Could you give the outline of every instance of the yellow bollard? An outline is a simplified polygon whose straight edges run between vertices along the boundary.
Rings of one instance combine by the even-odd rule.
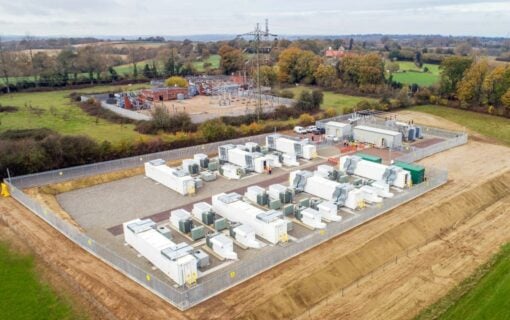
[[[1,196],[5,197],[9,197],[10,195],[10,193],[6,184],[5,183],[1,183]]]

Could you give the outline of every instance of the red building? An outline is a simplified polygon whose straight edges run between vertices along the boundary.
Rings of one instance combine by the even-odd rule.
[[[143,100],[154,101],[162,101],[177,100],[178,94],[182,94],[186,97],[188,94],[188,88],[172,87],[162,88],[144,89],[140,91],[140,96]]]

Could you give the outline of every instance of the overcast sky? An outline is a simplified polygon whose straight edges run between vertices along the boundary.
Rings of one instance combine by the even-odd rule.
[[[271,31],[278,34],[360,34],[375,33],[398,34],[433,34],[456,35],[497,36],[510,37],[510,0],[481,1],[477,0],[298,0],[179,0],[5,0],[0,0],[0,35],[56,35],[75,36],[98,35],[181,35],[204,34],[236,34],[250,31],[257,21],[263,23],[265,18],[269,18]]]

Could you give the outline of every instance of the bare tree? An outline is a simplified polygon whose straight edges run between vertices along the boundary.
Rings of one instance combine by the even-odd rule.
[[[10,75],[10,53],[4,50],[1,37],[0,38],[0,72],[2,73],[2,77],[5,79],[5,83],[7,88],[7,93],[10,93],[9,77]]]

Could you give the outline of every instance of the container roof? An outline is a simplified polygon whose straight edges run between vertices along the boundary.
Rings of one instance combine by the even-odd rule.
[[[396,131],[389,130],[378,128],[368,126],[360,125],[361,126],[356,126],[355,129],[373,132],[379,133],[387,135],[396,136],[401,135],[401,133]]]

